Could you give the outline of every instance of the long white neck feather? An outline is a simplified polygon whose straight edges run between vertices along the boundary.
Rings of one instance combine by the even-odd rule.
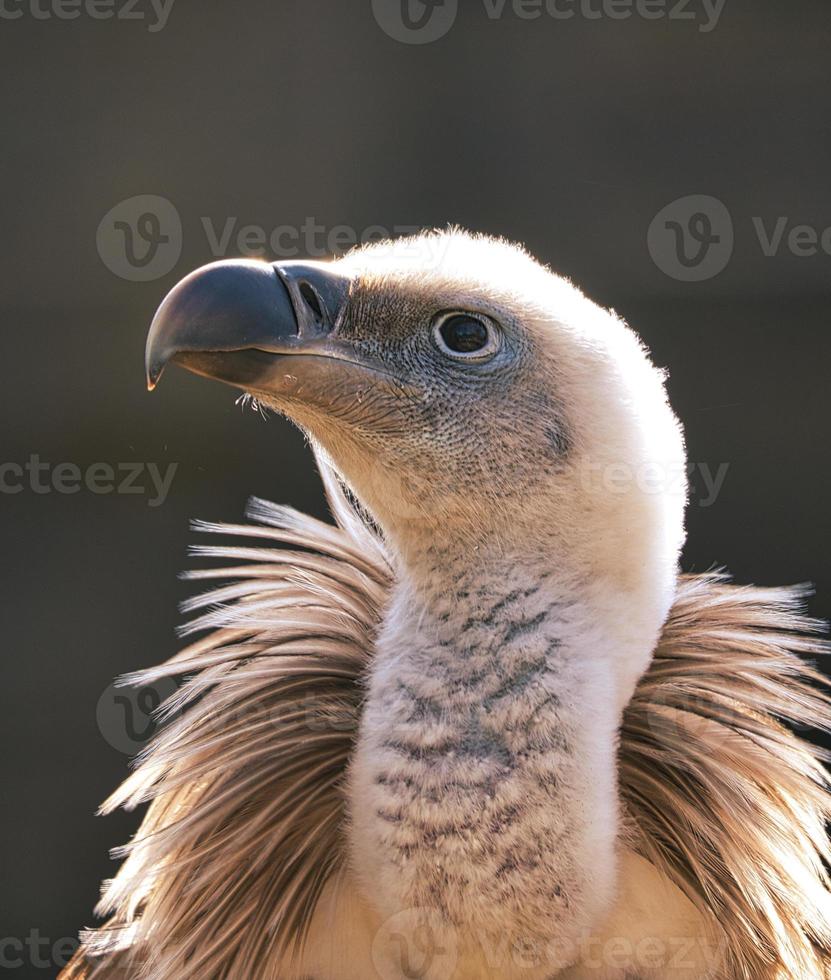
[[[547,962],[562,967],[573,960],[580,938],[608,911],[615,894],[619,825],[616,756],[617,734],[633,664],[647,665],[661,621],[653,614],[640,620],[632,599],[586,576],[578,561],[553,561],[544,547],[519,554],[486,555],[483,548],[456,555],[435,547],[401,572],[379,634],[361,731],[350,779],[352,861],[369,902],[384,916],[406,909],[429,910],[473,944],[500,942],[547,944]]]

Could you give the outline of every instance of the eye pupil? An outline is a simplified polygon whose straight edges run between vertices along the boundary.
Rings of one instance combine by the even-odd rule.
[[[464,315],[456,315],[448,318],[440,327],[441,337],[448,348],[452,351],[458,353],[472,353],[480,350],[487,345],[489,338],[489,333],[485,323],[473,317]]]

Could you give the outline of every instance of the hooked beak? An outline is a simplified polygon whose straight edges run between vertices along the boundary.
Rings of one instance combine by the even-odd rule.
[[[201,267],[177,284],[164,299],[152,322],[147,340],[145,360],[148,390],[154,389],[168,363],[175,363],[195,373],[244,389],[268,390],[269,382],[281,372],[282,355],[311,354],[335,356],[330,338],[348,295],[350,279],[327,263],[294,261],[270,264],[263,261],[242,259],[221,261]]]

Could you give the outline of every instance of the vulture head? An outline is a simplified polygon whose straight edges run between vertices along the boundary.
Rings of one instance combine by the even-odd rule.
[[[157,313],[147,343],[148,382],[154,386],[168,361],[238,387],[300,424],[321,456],[329,461],[380,528],[410,577],[434,580],[438,555],[481,568],[493,555],[513,555],[516,562],[543,555],[564,575],[580,576],[633,601],[628,614],[644,628],[641,648],[619,663],[621,708],[646,664],[674,593],[686,495],[684,446],[680,428],[666,399],[663,374],[653,366],[639,340],[621,319],[591,302],[578,289],[509,242],[452,231],[375,244],[329,263],[226,261],[203,267],[178,285]]]
[[[162,709],[170,720],[105,807],[151,805],[97,909],[108,923],[87,933],[66,978],[329,980],[704,980],[824,980],[831,950],[827,777],[819,755],[788,723],[831,729],[822,679],[803,656],[825,650],[795,591],[736,588],[717,575],[679,575],[686,487],[683,436],[666,398],[663,378],[627,325],[510,243],[451,231],[364,247],[333,263],[230,261],[204,266],[177,285],[155,314],[146,349],[150,387],[170,362],[240,389],[300,425],[315,449],[336,524],[254,500],[248,525],[198,524],[199,530],[244,538],[196,552],[231,564],[189,572],[190,578],[224,583],[184,604],[201,612],[183,631],[204,634],[165,664],[135,675],[143,684],[175,676],[183,683]]]

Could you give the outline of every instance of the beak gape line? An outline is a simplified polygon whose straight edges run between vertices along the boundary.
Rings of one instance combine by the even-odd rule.
[[[193,372],[244,389],[266,384],[282,357],[291,354],[325,353],[328,339],[335,326],[349,290],[349,278],[322,262],[283,262],[273,263],[242,259],[212,263],[193,272],[175,286],[165,298],[154,317],[147,340],[145,361],[148,390],[154,390],[167,364],[173,362]]]

